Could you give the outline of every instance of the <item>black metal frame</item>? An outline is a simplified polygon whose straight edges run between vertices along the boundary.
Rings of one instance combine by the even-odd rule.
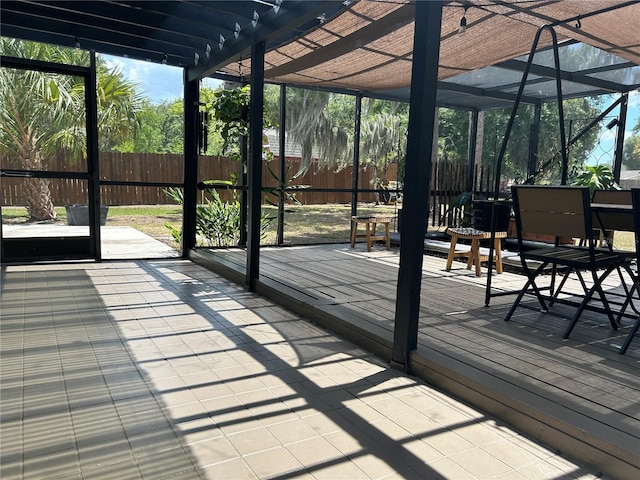
[[[77,259],[93,259],[101,262],[101,250],[99,221],[100,217],[98,143],[95,60],[95,52],[90,52],[90,67],[67,65],[36,60],[0,56],[0,63],[3,68],[40,71],[49,73],[79,77],[84,80],[84,96],[86,116],[85,120],[87,156],[87,172],[29,171],[18,169],[2,169],[2,176],[72,179],[87,180],[89,225],[89,237],[53,237],[22,239],[16,243],[2,235],[2,242],[8,248],[1,248],[0,255],[0,262]]]
[[[561,151],[563,168],[561,185],[565,185],[567,180],[567,158],[562,91],[559,60],[557,36],[552,24],[540,26],[535,35],[523,75],[507,126],[496,164],[495,182],[491,226],[491,236],[489,248],[489,262],[485,298],[485,305],[488,306],[491,298],[491,284],[493,261],[496,221],[495,202],[499,200],[500,192],[501,169],[510,135],[512,130],[523,93],[541,35],[547,29],[552,37],[552,41],[556,74],[556,85],[560,135]]]
[[[396,306],[392,361],[393,365],[406,371],[410,371],[410,353],[417,348],[417,342],[424,242],[427,221],[429,193],[423,186],[430,184],[430,179],[433,141],[424,141],[424,132],[433,132],[435,123],[437,73],[438,69],[432,67],[439,64],[440,30],[443,2],[416,2],[411,95],[404,191],[403,216],[412,221],[402,221],[400,228],[401,235],[400,258],[396,299]]]
[[[260,226],[261,216],[262,192],[261,188],[262,172],[262,150],[264,67],[265,41],[261,41],[252,43],[251,56],[251,88],[249,138],[248,181],[248,230],[246,276],[245,283],[250,290],[254,291],[259,276]]]
[[[184,192],[183,213],[182,258],[188,258],[189,252],[196,244],[196,216],[197,194],[197,178],[199,154],[198,124],[199,106],[199,81],[189,81],[185,70],[183,74],[184,86],[184,141],[183,145],[184,163]]]

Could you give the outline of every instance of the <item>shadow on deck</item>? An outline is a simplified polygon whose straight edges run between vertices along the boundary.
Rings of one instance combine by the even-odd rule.
[[[438,256],[424,255],[418,347],[411,357],[411,371],[440,388],[516,427],[547,445],[591,465],[616,478],[636,478],[640,470],[640,376],[640,341],[636,340],[624,356],[617,353],[633,321],[627,319],[620,330],[613,331],[604,315],[588,312],[581,319],[568,340],[561,339],[567,320],[520,308],[509,323],[502,321],[514,296],[508,295],[493,298],[489,306],[484,306],[486,267],[478,278],[459,261],[445,273],[445,259]],[[256,287],[257,292],[359,344],[387,360],[391,359],[399,251],[375,247],[369,254],[362,243],[352,249],[347,245],[323,245],[261,249],[259,280]],[[245,251],[238,249],[213,250],[199,249],[192,253],[193,260],[239,283],[244,283]],[[512,271],[492,278],[493,289],[508,291],[519,288],[525,279]]]

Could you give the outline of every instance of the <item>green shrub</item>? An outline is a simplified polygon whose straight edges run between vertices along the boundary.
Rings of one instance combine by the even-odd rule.
[[[235,199],[229,202],[223,201],[215,190],[209,190],[210,198],[203,195],[203,201],[196,206],[196,235],[200,245],[211,247],[224,247],[238,245],[240,233],[240,203]],[[181,205],[184,203],[183,191],[177,187],[163,190],[167,196]],[[272,217],[263,212],[261,216],[261,238],[265,238],[266,230],[273,220]],[[175,241],[181,244],[182,232],[168,223],[166,225]]]

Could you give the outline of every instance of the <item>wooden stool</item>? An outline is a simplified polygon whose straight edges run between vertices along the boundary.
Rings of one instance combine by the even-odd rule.
[[[452,265],[453,259],[457,257],[468,257],[467,265],[467,269],[471,269],[472,265],[475,265],[476,271],[476,276],[481,276],[481,262],[490,260],[488,255],[480,255],[479,250],[479,244],[480,240],[490,239],[492,233],[472,228],[448,228],[445,232],[451,236],[451,242],[446,265],[446,271],[450,270]],[[501,239],[507,237],[507,232],[495,232],[494,249],[494,261],[497,273],[503,273],[502,263],[501,244]],[[471,240],[471,247],[470,251],[463,251],[455,249],[458,239],[464,239]]]
[[[389,226],[392,219],[388,217],[362,216],[352,216],[351,221],[351,247],[354,249],[356,238],[366,238],[367,250],[369,253],[375,240],[384,240],[386,244],[386,249],[390,250],[390,243]],[[366,227],[364,234],[357,234],[358,223],[364,223]],[[383,224],[385,229],[384,234],[376,235],[376,229],[378,224]]]

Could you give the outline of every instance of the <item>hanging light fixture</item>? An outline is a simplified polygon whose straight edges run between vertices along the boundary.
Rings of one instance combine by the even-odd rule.
[[[466,19],[467,10],[469,9],[469,5],[465,5],[464,8],[464,12],[460,22],[458,33],[461,34],[465,32],[467,27],[467,17]]]
[[[168,55],[166,54],[165,53],[162,60],[162,64],[165,65],[168,63]]]
[[[610,130],[612,129],[619,124],[619,122],[617,118],[613,118],[606,126],[606,128]]]
[[[75,39],[75,48],[77,49],[81,49],[81,44],[78,38],[76,36]]]

